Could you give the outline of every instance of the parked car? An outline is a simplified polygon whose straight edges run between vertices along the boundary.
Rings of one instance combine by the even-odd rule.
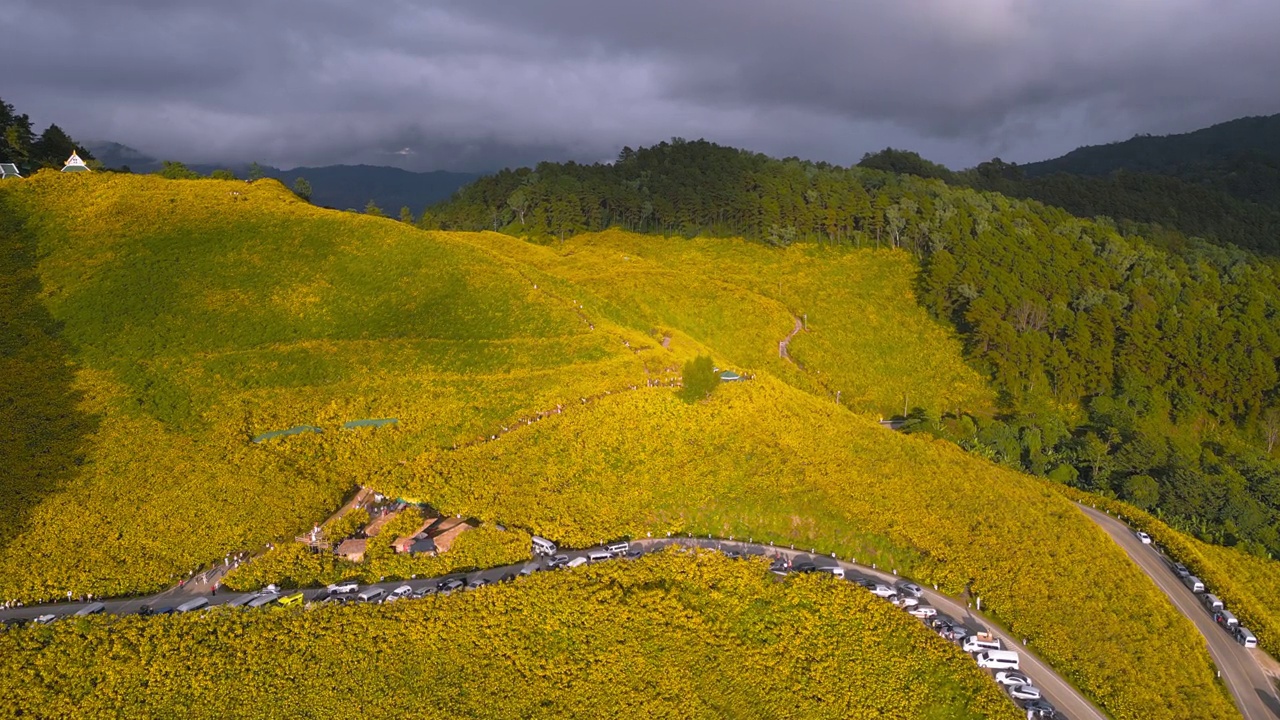
[[[333,595],[340,595],[353,594],[358,592],[359,588],[358,583],[351,581],[345,581],[339,583],[328,585],[327,590],[328,594]]]
[[[896,606],[906,609],[912,608],[921,604],[919,599],[914,597],[908,596],[895,595],[889,598],[889,601]]]
[[[105,609],[105,603],[95,601],[85,606],[75,613],[75,616],[82,617],[102,613]]]
[[[872,594],[885,599],[895,596],[897,594],[894,588],[884,584],[876,583],[870,590]]]
[[[615,555],[607,550],[593,550],[588,553],[587,557],[588,561],[594,563],[609,560],[613,558]]]
[[[436,585],[428,585],[414,592],[410,597],[414,599],[420,599],[427,596],[436,594],[437,590]]]
[[[1041,718],[1052,718],[1056,717],[1056,708],[1046,700],[1041,699],[1029,700],[1022,704],[1023,709],[1029,713],[1029,716]]]
[[[734,550],[726,550],[722,552],[726,558],[731,559],[740,559],[744,556],[741,552]]]
[[[198,597],[187,601],[179,605],[175,608],[175,613],[185,613],[200,609],[209,606],[209,599],[202,597]]]
[[[938,614],[929,620],[929,626],[938,629],[945,627],[949,627],[955,624],[952,618],[944,614]]]
[[[640,557],[644,554],[643,550],[639,548],[632,548],[625,553],[624,557],[627,559],[636,559]]]
[[[1135,534],[1138,539],[1144,544],[1150,545],[1152,541],[1150,536],[1146,533],[1142,531],[1137,531]]]
[[[388,595],[385,602],[392,602],[399,599],[410,597],[414,592],[413,588],[406,584],[393,589]]]
[[[547,559],[546,564],[549,569],[554,569],[566,566],[570,561],[569,555],[564,554],[559,554]]]
[[[845,575],[845,572],[843,568],[838,566],[826,566],[818,568],[818,572],[828,573],[838,578],[844,579]]]
[[[489,581],[482,577],[477,576],[477,577],[471,579],[466,582],[466,589],[471,590],[490,584]]]
[[[1232,630],[1239,625],[1238,619],[1229,611],[1223,609],[1214,613],[1213,618],[1216,623],[1229,630]]]
[[[980,668],[985,668],[998,670],[1007,669],[1019,669],[1019,665],[1020,659],[1018,653],[1014,651],[998,650],[986,650],[975,654],[975,661]]]
[[[996,683],[1006,686],[1031,685],[1032,681],[1028,676],[1018,671],[1001,671],[995,674]]]
[[[172,615],[175,611],[175,608],[171,606],[164,606],[153,611],[153,615],[158,616]]]
[[[791,570],[790,566],[784,559],[778,559],[773,562],[770,567],[770,571],[778,575],[787,575]]]
[[[580,556],[568,561],[568,563],[564,566],[567,568],[576,568],[586,564],[589,562],[588,557]]]
[[[1197,577],[1192,574],[1182,578],[1182,583],[1195,593],[1204,593],[1206,590],[1204,583]]]
[[[36,624],[48,624],[56,620],[58,616],[54,614],[42,614],[34,619],[33,622]]]
[[[357,599],[362,602],[375,602],[380,600],[385,596],[386,592],[383,588],[374,587],[370,587],[359,593]]]
[[[936,616],[937,612],[936,609],[928,605],[916,605],[918,606],[908,608],[907,612],[915,617],[925,619]]]
[[[804,573],[809,573],[817,571],[817,565],[811,561],[800,561],[792,564],[792,568],[793,572]]]
[[[1009,686],[1008,691],[1011,697],[1018,700],[1037,700],[1041,699],[1042,695],[1041,691],[1033,685],[1028,684]]]
[[[552,555],[556,553],[557,547],[554,542],[538,536],[532,536],[532,547],[534,555]]]
[[[497,582],[501,583],[505,583],[510,582],[515,580],[517,576],[517,573],[513,571],[510,571],[505,573],[499,578]]]
[[[1173,563],[1171,566],[1172,571],[1180,578],[1188,577],[1191,573],[1186,566],[1180,563]]]
[[[1207,610],[1212,613],[1221,610],[1225,608],[1224,603],[1216,596],[1210,593],[1201,594],[1200,600]]]
[[[952,625],[946,633],[943,633],[943,636],[950,640],[958,642],[962,641],[973,633],[968,628],[962,625]]]
[[[903,581],[897,584],[899,591],[904,594],[915,598],[919,598],[923,596],[924,591],[922,587],[914,583]]]
[[[262,593],[255,596],[246,606],[251,609],[261,607],[268,605],[277,601],[280,596],[274,593]],[[161,614],[166,611],[161,610],[156,613]],[[168,609],[170,613],[173,610]]]
[[[232,607],[241,607],[246,605],[254,599],[257,595],[257,593],[250,593],[241,595],[227,603],[227,606]],[[152,610],[149,606],[142,606],[148,612],[145,614],[151,614]],[[143,614],[141,610],[139,614]]]
[[[630,549],[630,544],[626,541],[618,541],[607,544],[605,550],[615,556],[625,555]]]
[[[465,583],[461,579],[455,578],[454,578],[441,581],[438,586],[439,593],[450,593],[463,587]]]
[[[977,653],[985,651],[997,651],[1002,650],[1003,646],[1000,640],[992,635],[984,632],[966,636],[962,645],[963,650],[968,653]]]
[[[1257,638],[1251,631],[1243,626],[1237,626],[1234,630],[1234,636],[1237,641],[1246,648],[1257,648]]]

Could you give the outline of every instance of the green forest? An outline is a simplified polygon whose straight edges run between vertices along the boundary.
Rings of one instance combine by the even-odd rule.
[[[1062,209],[978,189],[970,178],[983,170],[956,175],[911,153],[892,151],[865,158],[860,168],[773,158],[705,142],[676,139],[648,148],[623,150],[612,164],[544,163],[483,178],[423,215],[424,226],[460,230],[497,230],[552,244],[580,232],[614,227],[667,235],[740,236],[778,247],[800,242],[902,249],[919,259],[918,300],[936,317],[955,325],[965,340],[968,360],[989,377],[1001,401],[995,417],[954,408],[914,408],[908,431],[933,433],[997,461],[1093,492],[1120,497],[1205,540],[1265,554],[1280,553],[1280,468],[1270,456],[1280,435],[1279,290],[1272,264],[1247,251],[1193,237],[1170,227],[1078,218]]]

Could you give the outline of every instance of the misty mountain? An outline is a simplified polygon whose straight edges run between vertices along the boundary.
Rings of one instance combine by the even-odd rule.
[[[459,188],[477,178],[475,174],[442,171],[414,172],[391,167],[362,165],[335,165],[316,167],[301,167],[285,170],[267,166],[262,167],[264,174],[291,186],[298,177],[304,177],[312,186],[312,202],[318,205],[341,209],[363,209],[370,199],[389,214],[395,215],[401,207],[408,206],[417,214],[427,206],[449,198]],[[126,168],[133,173],[151,173],[161,169],[161,161],[133,148],[114,142],[93,142],[85,144],[106,167],[116,169]],[[219,168],[231,169],[239,178],[248,177],[249,163],[218,165],[196,164],[188,167],[204,176]]]

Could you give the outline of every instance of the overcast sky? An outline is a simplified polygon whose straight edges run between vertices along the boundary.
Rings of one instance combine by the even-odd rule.
[[[1274,0],[451,0],[218,0],[3,0],[0,24],[0,96],[41,125],[56,121],[78,139],[114,140],[159,157],[196,162],[262,161],[279,166],[364,162],[418,169],[486,170],[548,159],[606,160],[624,145],[646,145],[674,136],[706,139],[768,153],[848,164],[884,146],[908,148],[958,169],[994,157],[1023,162],[1059,155],[1078,145],[1187,130],[1244,115],[1280,113],[1280,1]]]

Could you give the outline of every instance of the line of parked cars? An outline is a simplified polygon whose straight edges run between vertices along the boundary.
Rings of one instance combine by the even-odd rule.
[[[1246,648],[1257,648],[1257,638],[1249,629],[1241,625],[1235,615],[1227,610],[1224,603],[1216,596],[1208,592],[1206,587],[1202,580],[1192,574],[1186,566],[1180,563],[1170,562],[1170,568],[1186,587],[1196,594],[1205,608],[1211,615],[1214,621],[1233,637],[1236,641]]]
[[[1030,717],[1047,718],[1056,717],[1056,708],[1043,697],[1042,693],[1020,669],[1020,658],[1018,652],[1005,649],[1000,639],[986,633],[975,633],[960,623],[938,612],[935,608],[924,603],[924,588],[905,579],[892,584],[861,576],[848,577],[844,569],[833,563],[820,564],[811,560],[790,561],[779,557],[771,566],[771,571],[781,576],[796,573],[822,572],[853,581],[877,597],[884,599],[920,619],[946,639],[959,644],[965,652],[973,656],[978,666],[994,672],[996,681]]]

